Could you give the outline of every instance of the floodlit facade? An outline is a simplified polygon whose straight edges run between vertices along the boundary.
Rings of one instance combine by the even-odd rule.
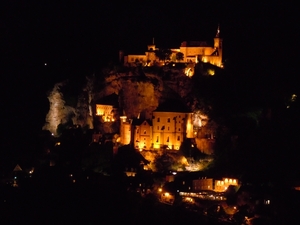
[[[174,112],[154,111],[153,114],[152,120],[141,120],[137,122],[132,121],[128,121],[126,117],[122,117],[121,120],[120,134],[121,138],[121,144],[129,144],[132,139],[135,148],[141,150],[158,150],[162,148],[166,148],[172,150],[179,150],[180,147],[185,138],[193,138],[194,132],[193,134],[192,116],[192,112]]]
[[[153,125],[153,139],[152,143],[154,149],[159,149],[163,146],[167,146],[170,149],[179,150],[181,144],[185,138],[193,138],[193,127],[192,123],[191,118],[192,113],[174,112],[161,112],[155,111],[153,113],[153,117],[152,121]]]
[[[218,192],[225,192],[229,186],[238,186],[238,179],[234,178],[222,178],[222,180],[219,180],[211,178],[206,178],[206,177],[202,179],[193,180],[193,190],[196,191],[206,191],[208,190]]]
[[[229,186],[238,186],[238,180],[234,178],[224,178],[221,180],[215,180],[215,191],[219,192],[223,192],[226,191]]]
[[[106,122],[114,122],[115,120],[114,116],[114,112],[113,109],[114,111],[113,105],[108,105],[96,104],[96,116],[98,116],[102,117],[103,121]]]
[[[222,44],[223,40],[220,36],[220,29],[218,26],[217,32],[214,38],[214,42],[213,46],[209,46],[206,41],[183,41],[179,47],[175,49],[170,49],[172,52],[170,61],[179,62],[190,63],[188,62],[197,63],[200,61],[207,63],[209,63],[222,68],[223,67],[222,60],[223,52],[223,48]],[[155,50],[159,50],[154,43],[154,39],[152,45],[149,45],[145,54],[129,54],[124,57],[124,52],[120,51],[120,61],[124,61],[124,65],[132,65],[138,62],[144,64],[142,65],[149,66],[155,64],[160,61],[155,54]],[[175,59],[178,52],[182,53],[184,59],[180,60]],[[189,73],[188,71],[185,73]]]

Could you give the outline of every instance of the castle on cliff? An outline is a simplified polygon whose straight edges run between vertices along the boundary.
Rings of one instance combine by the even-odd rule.
[[[214,46],[209,46],[206,41],[183,41],[179,48],[174,49],[170,49],[172,53],[170,57],[170,61],[175,62],[188,63],[190,62],[197,63],[201,61],[205,63],[209,63],[221,68],[223,67],[222,60],[223,51],[222,44],[223,40],[220,36],[220,29],[218,25],[216,34],[214,38]],[[159,63],[159,60],[155,52],[159,50],[154,43],[154,38],[153,43],[147,46],[147,51],[143,54],[132,54],[124,55],[124,51],[120,51],[119,54],[120,61],[127,65],[131,66],[138,62],[146,66],[150,66]],[[176,56],[178,53],[182,53],[180,59]]]
[[[192,120],[192,112],[188,111],[183,107],[178,107],[178,105],[175,107],[166,107],[166,104],[163,104],[153,111],[151,120],[141,119],[139,118],[131,120],[127,120],[126,116],[121,116],[120,135],[120,143],[126,145],[132,143],[135,148],[141,151],[144,150],[158,150],[164,148],[171,150],[179,150],[182,143],[186,138],[193,138],[194,136]]]
[[[195,138],[192,116],[194,114],[185,108],[182,104],[175,103],[170,104],[167,102],[158,107],[155,111],[152,112],[152,119],[134,118],[135,119],[129,118],[124,114],[120,116],[114,113],[118,110],[111,105],[97,104],[96,107],[96,117],[99,117],[105,123],[107,122],[112,123],[120,121],[120,134],[119,143],[123,145],[127,145],[131,144],[134,148],[141,151],[144,150],[158,150],[163,148],[171,150],[179,150],[182,143],[186,138]]]

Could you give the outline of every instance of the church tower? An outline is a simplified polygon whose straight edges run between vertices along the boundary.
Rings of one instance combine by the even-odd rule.
[[[154,38],[153,36],[152,42],[153,43],[147,46],[148,47],[148,51],[155,51],[156,50],[156,46],[154,42]]]
[[[220,39],[220,26],[218,25],[217,31],[216,35],[214,39],[214,46],[215,50],[217,50],[219,58],[217,65],[218,64],[217,66],[221,66],[222,64],[222,41],[223,41],[221,37]]]

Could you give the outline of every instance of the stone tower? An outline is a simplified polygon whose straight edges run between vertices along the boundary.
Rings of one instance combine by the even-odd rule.
[[[216,51],[217,49],[217,53],[219,57],[219,63],[217,64],[221,64],[217,66],[223,65],[222,64],[222,41],[223,41],[221,37],[220,39],[220,26],[218,25],[217,31],[216,35],[214,39],[214,47]]]

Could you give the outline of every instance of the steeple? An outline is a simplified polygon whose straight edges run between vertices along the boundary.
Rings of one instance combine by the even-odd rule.
[[[217,32],[215,37],[218,38],[220,37],[220,25],[218,24]]]
[[[222,41],[223,41],[221,37],[220,36],[220,25],[218,24],[217,32],[215,37],[214,40],[214,48],[216,56],[218,56],[218,60],[216,61],[215,59],[215,63],[216,65],[221,67],[222,65]]]
[[[155,48],[154,38],[153,36],[152,40],[152,44],[148,45],[148,51],[155,51],[156,47]]]

